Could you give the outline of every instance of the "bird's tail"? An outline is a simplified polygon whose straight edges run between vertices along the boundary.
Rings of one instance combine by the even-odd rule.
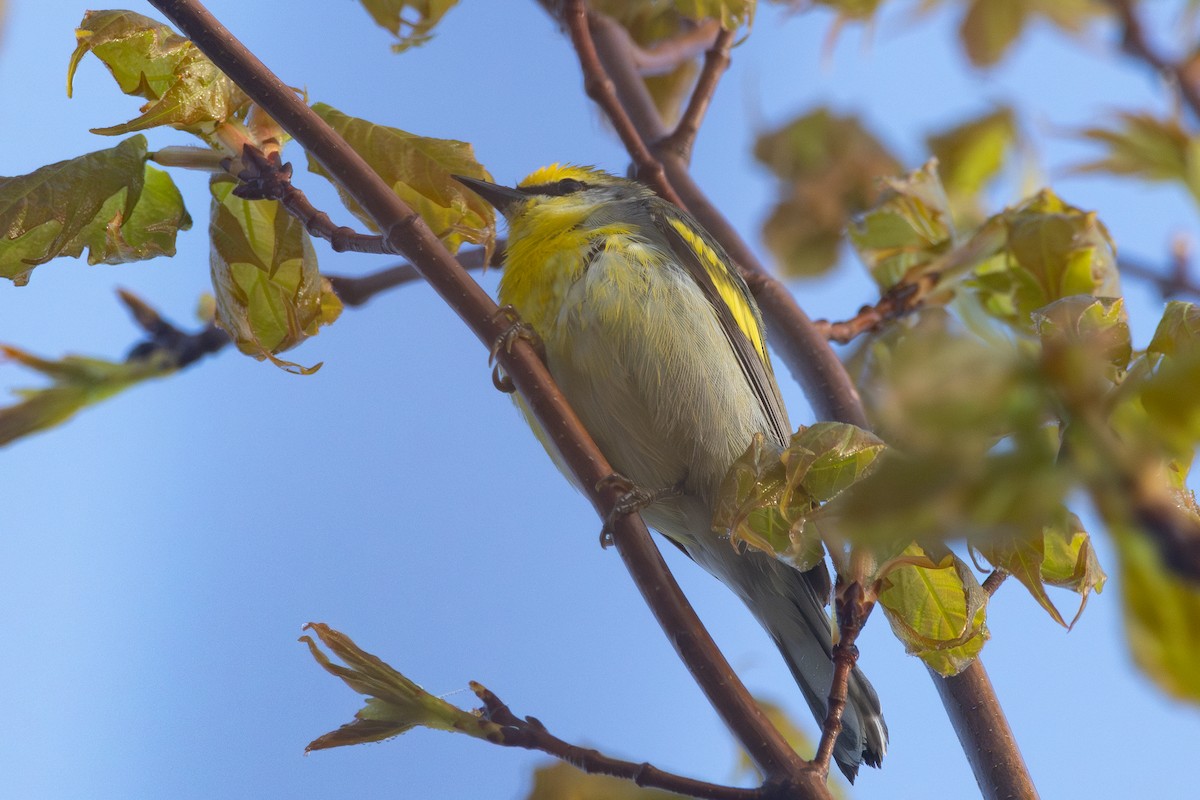
[[[695,560],[737,592],[777,645],[819,724],[825,721],[833,675],[831,627],[827,607],[831,585],[823,565],[803,573],[759,551],[751,550],[739,554],[726,542],[715,542],[709,539],[702,547],[693,542],[686,549]],[[862,762],[877,768],[886,752],[888,733],[876,692],[857,666],[850,677],[842,730],[835,744],[834,760],[852,783]]]

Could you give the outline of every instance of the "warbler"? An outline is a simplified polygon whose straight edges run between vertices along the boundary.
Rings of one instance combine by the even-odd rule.
[[[783,447],[792,433],[766,348],[760,312],[731,259],[693,217],[657,196],[645,185],[589,167],[555,164],[535,171],[514,189],[463,176],[457,179],[497,208],[508,220],[507,252],[499,289],[499,302],[512,306],[540,337],[549,371],[613,468],[640,488],[661,497],[641,511],[645,520],[736,593],[777,644],[818,723],[824,722],[833,674],[828,574],[823,565],[804,573],[760,551],[739,551],[711,529],[713,510],[723,478],[734,460],[746,450],[757,432]],[[889,739],[876,693],[857,667],[850,678],[848,702],[833,757],[852,782],[862,761],[878,767]],[[522,406],[528,420],[545,444],[536,422]]]

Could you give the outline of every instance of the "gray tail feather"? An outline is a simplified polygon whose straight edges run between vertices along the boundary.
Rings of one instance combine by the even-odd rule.
[[[830,582],[824,565],[803,573],[774,558],[753,550],[740,554],[723,542],[718,547],[687,548],[691,556],[738,593],[778,646],[818,723],[823,724],[827,714],[829,693],[833,677],[832,640],[829,614],[826,609],[829,600]],[[863,673],[856,667],[850,676],[847,705],[843,715],[843,727],[834,749],[834,760],[852,784],[861,762],[873,767],[879,767],[888,745],[888,734],[877,694]]]

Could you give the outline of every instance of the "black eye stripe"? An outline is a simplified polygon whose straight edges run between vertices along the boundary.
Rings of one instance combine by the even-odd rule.
[[[572,178],[566,178],[555,182],[521,187],[521,191],[527,194],[535,195],[562,196],[582,191],[589,188],[588,184]]]

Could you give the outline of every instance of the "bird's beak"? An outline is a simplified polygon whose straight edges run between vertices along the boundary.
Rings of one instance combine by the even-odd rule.
[[[525,200],[528,196],[520,189],[506,187],[481,180],[452,174],[453,178],[484,198],[499,211],[504,214],[519,201]]]

